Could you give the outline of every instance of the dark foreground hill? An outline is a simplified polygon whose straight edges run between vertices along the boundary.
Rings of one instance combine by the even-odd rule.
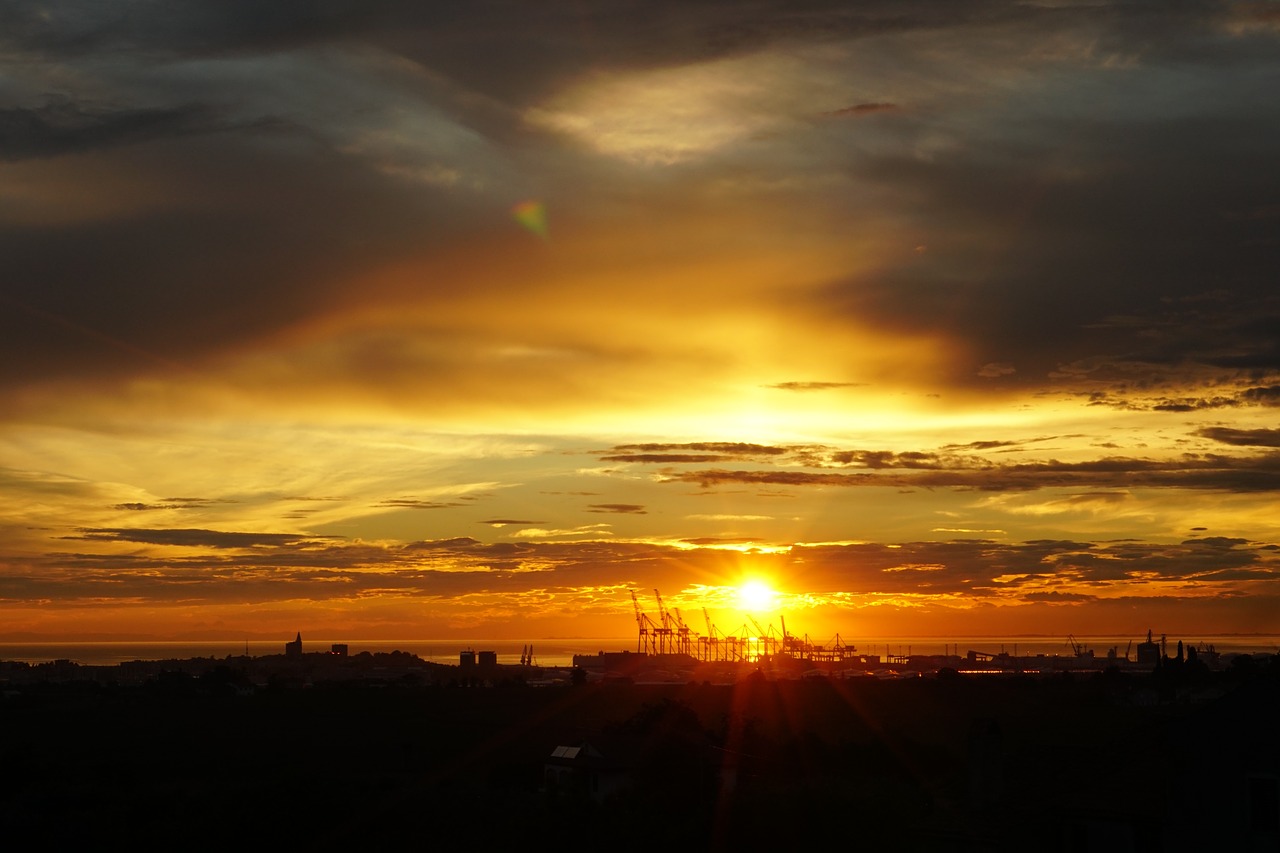
[[[242,694],[184,678],[125,688],[83,683],[37,685],[8,693],[0,704],[0,822],[9,838],[37,838],[27,849],[72,849],[114,842],[189,850],[272,843],[300,849],[411,849],[764,850],[816,845],[863,850],[1112,850],[1280,849],[1277,667],[1264,664],[1194,689],[1145,677],[943,678],[903,681],[748,678],[736,685],[598,685],[479,688],[343,684]]]

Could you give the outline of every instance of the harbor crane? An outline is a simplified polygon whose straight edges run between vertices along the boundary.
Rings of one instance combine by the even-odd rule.
[[[1088,652],[1087,647],[1083,644],[1078,642],[1074,636],[1075,635],[1068,635],[1068,644],[1071,648],[1075,656],[1080,657],[1085,656]]]
[[[758,641],[757,650],[764,655],[771,656],[775,654],[777,644],[776,639],[773,635],[772,626],[767,630],[761,626],[759,622],[753,617],[748,615],[749,620],[758,633]]]
[[[643,613],[638,602],[638,598],[636,592],[632,589],[631,596],[635,612],[635,616],[638,627],[638,643],[637,652],[646,652],[649,644],[649,631],[646,623],[647,618]]]
[[[691,635],[692,631],[684,621],[679,608],[675,607],[673,610],[675,616],[675,620],[677,635],[677,652],[684,654],[691,654]]]
[[[660,654],[675,652],[673,635],[674,630],[671,626],[672,620],[666,609],[659,591],[655,587],[654,592],[657,602],[661,625],[654,625],[652,630],[657,635],[655,645],[658,647],[654,650]]]

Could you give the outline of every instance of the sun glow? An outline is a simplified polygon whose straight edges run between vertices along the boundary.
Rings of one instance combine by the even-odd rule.
[[[738,588],[738,604],[744,611],[760,611],[773,609],[778,594],[765,582],[757,578],[743,582]]]

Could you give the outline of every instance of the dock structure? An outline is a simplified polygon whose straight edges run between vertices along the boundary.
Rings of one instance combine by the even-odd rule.
[[[668,608],[658,589],[652,590],[657,609],[656,619],[645,612],[636,590],[631,593],[637,629],[636,650],[624,659],[616,655],[581,656],[582,663],[593,668],[616,664],[631,669],[646,666],[682,669],[681,660],[696,668],[718,665],[722,668],[748,666],[770,672],[820,674],[844,672],[882,675],[909,674],[919,675],[947,669],[959,672],[984,673],[1094,671],[1113,668],[1124,671],[1146,671],[1168,658],[1163,636],[1157,644],[1149,631],[1146,642],[1137,644],[1137,660],[1131,659],[1132,641],[1122,652],[1118,645],[1099,655],[1071,635],[1067,639],[1071,654],[1019,654],[1015,643],[1013,652],[972,650],[961,656],[959,645],[943,654],[913,654],[910,646],[892,651],[886,645],[883,655],[860,653],[856,646],[845,642],[838,633],[826,642],[816,642],[807,634],[799,635],[789,631],[783,616],[780,630],[749,615],[737,629],[727,633],[714,624],[706,607],[702,608],[706,633],[694,631],[677,608]],[[1201,659],[1212,668],[1220,658],[1211,646],[1192,648],[1187,657]]]
[[[788,633],[784,618],[780,632],[771,624],[764,626],[753,617],[747,616],[747,622],[728,635],[713,623],[706,608],[702,608],[706,630],[705,634],[698,633],[685,621],[679,609],[666,607],[659,590],[653,590],[658,613],[656,620],[645,612],[635,591],[631,595],[637,628],[636,653],[654,656],[683,655],[702,663],[759,664],[785,660],[806,661],[827,665],[836,665],[863,660],[855,646],[845,643],[838,634],[827,643],[814,643],[807,634],[801,637]]]

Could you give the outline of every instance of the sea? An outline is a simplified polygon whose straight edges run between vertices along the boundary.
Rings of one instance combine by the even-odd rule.
[[[501,664],[518,664],[531,647],[535,664],[551,667],[571,667],[573,655],[623,651],[639,651],[635,635],[628,637],[596,638],[555,638],[520,641],[486,639],[406,640],[363,640],[343,638],[304,639],[303,652],[329,651],[334,644],[346,644],[350,654],[402,651],[434,663],[457,664],[463,651],[493,651]],[[82,665],[111,666],[134,660],[181,660],[197,658],[259,657],[284,653],[285,639],[278,640],[55,642],[0,642],[0,660],[39,663],[66,659]],[[884,657],[906,655],[966,655],[970,650],[993,655],[1004,651],[1013,655],[1073,655],[1075,648],[1091,650],[1101,659],[1114,647],[1119,655],[1136,659],[1136,645],[1146,637],[1087,636],[1072,638],[1040,636],[841,638],[844,645],[855,647],[858,653]],[[1280,634],[1219,634],[1167,638],[1171,655],[1180,638],[1186,647],[1212,648],[1221,654],[1280,654]]]

